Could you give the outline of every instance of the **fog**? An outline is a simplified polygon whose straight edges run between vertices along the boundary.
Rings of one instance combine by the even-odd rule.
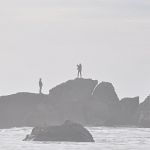
[[[0,0],[0,67],[1,71],[0,78],[0,95],[15,93],[21,91],[38,92],[38,81],[40,77],[43,79],[44,85],[44,92],[47,93],[50,88],[65,81],[77,77],[76,64],[81,62],[83,65],[83,77],[97,79],[99,82],[104,81],[112,82],[120,98],[139,95],[142,101],[146,96],[150,94],[150,71],[149,67],[150,61],[149,57],[150,55],[150,41],[150,1],[144,0],[59,0],[6,0],[4,1]]]

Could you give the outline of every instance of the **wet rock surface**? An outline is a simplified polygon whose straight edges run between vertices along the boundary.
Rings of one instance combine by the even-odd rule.
[[[94,140],[92,136],[88,130],[81,125],[70,121],[66,121],[65,123],[59,126],[55,126],[41,127],[37,127],[33,128],[33,129],[30,135],[27,135],[24,141],[60,141],[77,142],[94,142]]]

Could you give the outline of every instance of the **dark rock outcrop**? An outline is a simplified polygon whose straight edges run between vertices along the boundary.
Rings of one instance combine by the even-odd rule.
[[[95,118],[95,113],[97,117],[97,124],[101,123],[100,120],[103,120],[103,124],[106,125],[113,125],[115,122],[116,118],[118,114],[119,104],[119,99],[112,84],[107,82],[101,82],[95,89],[92,96],[92,103],[94,104],[90,105],[95,109],[94,114],[94,115],[90,117]]]
[[[82,124],[88,126],[98,126],[105,125],[109,126],[120,125],[135,125],[137,121],[140,125],[144,122],[146,122],[149,111],[150,105],[148,100],[141,104],[139,109],[139,98],[126,98],[120,101],[118,97],[112,84],[107,82],[101,82],[99,85],[97,80],[78,78],[65,82],[57,86],[50,90],[49,95],[29,93],[19,93],[7,96],[0,97],[0,128],[20,127],[25,126],[49,126],[58,125],[62,124],[65,120],[71,120]],[[140,119],[137,118],[140,116]]]
[[[92,136],[89,131],[82,126],[82,125],[75,123],[74,123],[70,121],[66,121],[63,125],[59,126],[40,127],[37,127],[33,129],[30,135],[27,135],[24,141],[60,141],[77,142],[94,142],[94,140]]]
[[[0,97],[0,128],[20,127],[25,126],[37,126],[62,124],[65,120],[72,120],[76,122],[80,122],[83,124],[87,123],[86,122],[84,108],[85,101],[87,101],[91,95],[94,89],[98,82],[99,81],[88,79],[80,79],[76,78],[78,79],[70,80],[57,86],[51,90],[49,95],[40,94],[28,93],[19,93],[7,96],[4,96]]]
[[[80,101],[80,102],[88,99],[91,95],[94,89],[98,83],[98,81],[97,80],[85,79],[81,78],[77,78],[74,80],[70,80],[55,87],[49,91],[49,96],[51,100],[55,101],[55,103],[66,102],[75,102]]]
[[[150,128],[150,96],[148,96],[143,103],[140,104],[139,113],[138,126],[143,127]]]
[[[79,122],[85,125],[87,121],[86,120],[86,112],[85,105],[91,97],[92,93],[98,82],[97,80],[85,79],[81,78],[77,78],[73,80],[70,80],[57,86],[50,90],[49,97],[50,101],[49,102],[53,104],[59,115],[60,120],[59,118],[60,123],[62,123],[66,120],[72,120],[75,122]]]
[[[137,125],[138,120],[138,116],[139,102],[139,97],[135,97],[133,98],[123,98],[120,102],[120,110],[118,116],[118,123],[116,124],[123,125]]]
[[[93,93],[93,96],[94,100],[100,101],[109,105],[114,105],[118,103],[119,101],[119,99],[112,84],[108,82],[101,82],[95,89]]]
[[[7,96],[2,96],[0,99],[0,128],[18,127],[25,126],[32,126],[36,124],[37,125],[41,125],[41,122],[45,122],[49,116],[50,112],[52,112],[52,111],[47,109],[47,107],[46,103],[48,99],[48,96],[42,94],[42,95],[30,93],[19,93],[15,94]]]

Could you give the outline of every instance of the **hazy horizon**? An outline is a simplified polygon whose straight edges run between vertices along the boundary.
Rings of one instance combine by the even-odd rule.
[[[150,94],[150,71],[149,67],[150,61],[149,57],[150,55],[150,41],[150,1],[144,0],[59,0],[6,0],[4,1],[0,0],[0,56],[0,66],[1,70],[0,79],[0,95],[5,95],[24,91],[31,92],[38,92],[38,81],[40,77],[43,79],[44,87],[44,93],[48,93],[49,89],[65,81],[76,78],[77,74],[76,67],[77,63],[83,63],[83,78],[90,78],[100,81],[112,82],[120,99],[124,97],[131,97],[140,96],[141,101]]]

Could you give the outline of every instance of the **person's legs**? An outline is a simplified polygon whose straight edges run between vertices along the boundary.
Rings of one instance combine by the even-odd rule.
[[[80,78],[82,78],[82,72],[80,70]]]
[[[81,73],[79,69],[79,78],[81,78]]]
[[[41,95],[42,91],[42,87],[41,86],[39,92]]]
[[[82,78],[82,72],[80,70],[80,78]]]
[[[78,70],[78,74],[77,76],[79,79],[80,72]]]

